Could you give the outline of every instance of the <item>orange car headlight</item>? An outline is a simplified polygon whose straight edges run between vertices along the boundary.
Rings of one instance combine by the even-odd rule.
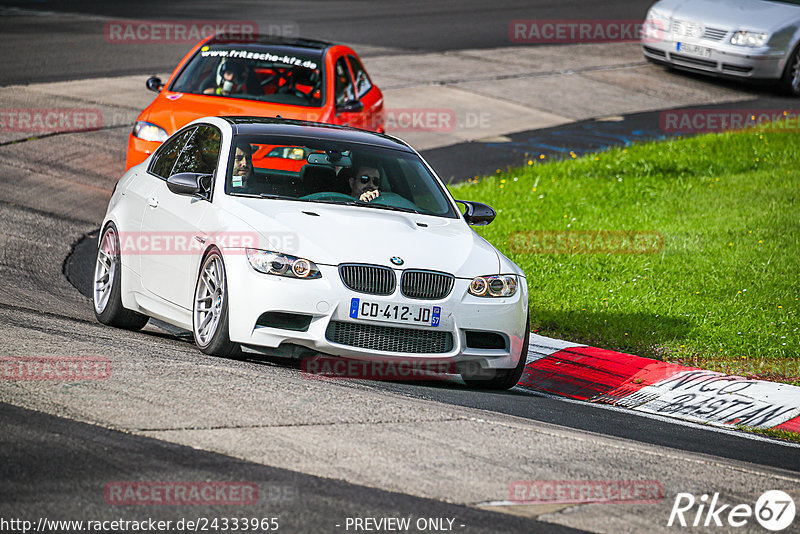
[[[168,137],[166,130],[154,124],[144,121],[137,121],[133,128],[133,135],[136,137],[146,141],[159,142],[164,142]]]

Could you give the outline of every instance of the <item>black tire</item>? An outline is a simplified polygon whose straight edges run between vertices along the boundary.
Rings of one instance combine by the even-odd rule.
[[[467,385],[472,388],[490,390],[506,390],[515,386],[519,381],[523,373],[526,363],[529,344],[530,330],[530,320],[528,315],[526,319],[526,328],[519,361],[516,367],[509,369],[503,369],[481,370],[474,373],[467,371],[461,373],[462,378]]]
[[[800,97],[800,43],[793,50],[788,60],[780,81],[781,90],[787,94],[794,97]]]
[[[142,329],[148,323],[149,317],[134,311],[124,308],[121,299],[121,270],[120,245],[117,229],[113,223],[109,223],[104,229],[97,254],[93,281],[92,296],[93,309],[96,317],[100,323],[107,325],[134,331]],[[111,283],[103,290],[98,286],[106,281]]]
[[[229,339],[229,322],[227,282],[223,258],[220,252],[216,249],[211,249],[204,258],[198,275],[193,300],[193,325],[192,330],[195,343],[202,352],[206,354],[224,357],[233,357],[241,354],[241,347]],[[205,296],[210,288],[204,281],[204,276],[208,274],[207,269],[213,264],[219,272],[217,279],[219,284],[215,283],[214,294],[210,296]],[[212,317],[209,321],[214,323],[213,331],[200,331],[204,318],[199,317],[204,313],[208,313],[210,309]],[[211,308],[198,309],[198,302],[207,302]]]

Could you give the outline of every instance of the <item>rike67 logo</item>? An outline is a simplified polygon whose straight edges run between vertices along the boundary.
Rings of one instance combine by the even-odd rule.
[[[753,519],[764,528],[770,531],[783,531],[793,524],[796,513],[795,503],[790,495],[780,490],[770,490],[762,494],[753,506],[746,504],[724,504],[719,501],[719,492],[712,495],[704,494],[698,498],[689,493],[677,493],[667,526],[694,527],[747,527],[743,530],[753,531]]]

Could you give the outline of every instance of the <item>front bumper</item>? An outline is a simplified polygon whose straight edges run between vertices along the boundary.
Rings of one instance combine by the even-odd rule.
[[[129,135],[126,156],[126,170],[144,161],[154,151],[162,144],[161,142],[151,141],[147,141],[136,137],[131,133]]]
[[[343,284],[336,266],[319,265],[322,278],[301,280],[258,273],[250,265],[242,253],[225,256],[229,301],[229,332],[231,340],[254,348],[279,349],[288,345],[304,347],[318,353],[364,360],[398,360],[464,362],[476,362],[485,368],[514,368],[518,363],[526,329],[528,299],[525,281],[520,278],[517,293],[509,298],[478,298],[467,293],[470,280],[456,279],[453,289],[446,298],[439,300],[410,299],[402,295],[398,286],[393,295],[381,296],[353,292]],[[357,330],[362,328],[374,335],[384,327],[408,329],[407,337],[451,334],[450,350],[431,353],[382,350],[354,346],[332,341],[329,327],[332,321]],[[368,302],[421,306],[441,306],[440,324],[437,328],[350,318],[350,304],[354,296]],[[266,312],[280,312],[310,316],[310,322],[304,332],[258,325],[259,318]],[[471,348],[467,342],[467,331],[498,334],[505,339],[505,348]],[[402,271],[394,270],[399,282]]]
[[[681,41],[671,38],[666,38],[641,43],[644,56],[654,61],[683,69],[702,72],[718,76],[766,80],[778,79],[782,76],[786,62],[785,51],[774,51],[766,48],[758,49],[751,49],[723,43],[703,40]],[[680,50],[685,44],[710,49],[710,55],[706,57],[697,53]]]

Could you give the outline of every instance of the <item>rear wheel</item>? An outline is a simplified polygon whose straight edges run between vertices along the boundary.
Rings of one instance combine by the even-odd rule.
[[[788,60],[781,81],[781,85],[783,90],[790,95],[796,97],[800,97],[800,44],[793,51]]]
[[[238,344],[231,342],[229,336],[228,303],[228,296],[225,269],[221,254],[216,250],[212,250],[205,258],[201,267],[196,286],[193,309],[193,335],[196,344],[201,351],[207,354],[226,357],[238,355],[241,350]]]
[[[479,389],[496,390],[504,390],[512,388],[517,384],[523,373],[527,358],[530,333],[530,321],[528,315],[526,319],[526,327],[519,361],[516,367],[509,369],[482,369],[474,373],[468,372],[461,373],[462,378],[468,386]]]
[[[99,322],[108,325],[131,330],[138,330],[144,327],[150,318],[144,315],[123,307],[121,297],[121,267],[119,238],[114,223],[109,223],[103,232],[98,250],[94,275],[92,296],[94,311]]]

